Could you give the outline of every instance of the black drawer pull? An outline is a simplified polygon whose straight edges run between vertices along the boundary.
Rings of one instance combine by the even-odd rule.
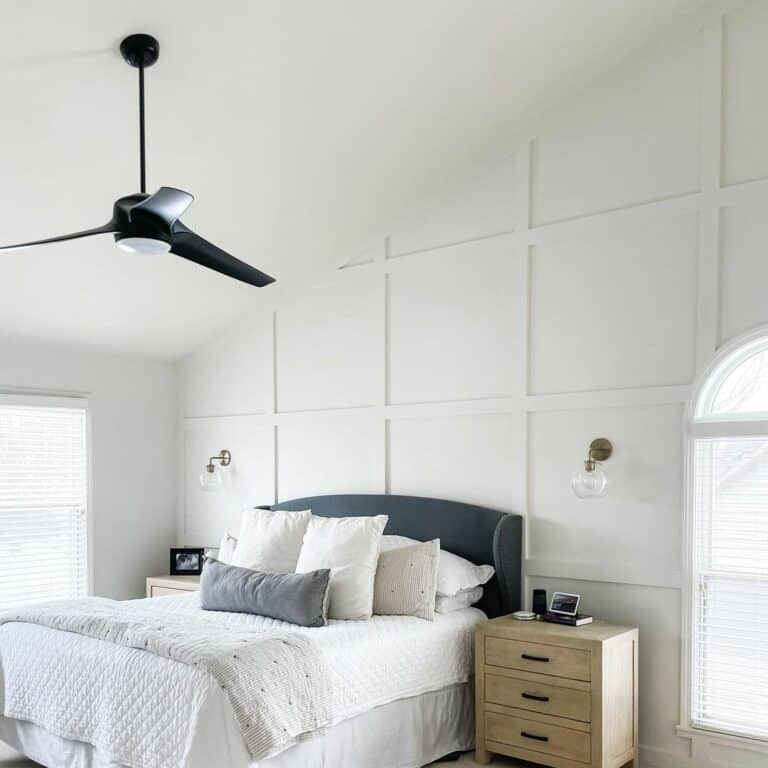
[[[543,702],[547,702],[550,700],[548,696],[543,696],[524,692],[520,694],[523,698]]]
[[[525,738],[543,742],[548,742],[550,737],[531,734],[524,731],[521,731],[521,736]]]
[[[540,662],[548,662],[551,660],[547,657],[543,657],[531,655],[523,653],[520,657],[525,660]]]

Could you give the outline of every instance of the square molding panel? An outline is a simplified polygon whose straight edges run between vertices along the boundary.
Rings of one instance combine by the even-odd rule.
[[[722,184],[727,185],[768,177],[768,145],[765,138],[768,133],[768,104],[765,91],[765,73],[768,69],[768,6],[762,2],[751,2],[725,16],[723,33]]]
[[[525,417],[521,414],[487,414],[482,415],[435,418],[394,420],[389,423],[389,448],[390,490],[392,494],[423,495],[484,505],[510,512],[524,514],[525,492]]]
[[[768,220],[765,215],[764,204],[727,208],[722,210],[721,259],[720,271],[721,286],[720,343],[757,326],[768,323],[768,305],[765,288],[768,283]]]
[[[378,276],[344,271],[336,274],[335,279],[320,283],[310,291],[302,291],[301,296],[276,313],[277,407],[282,412],[370,406],[374,404],[379,390],[379,365],[381,329],[383,313],[383,293]]]
[[[183,520],[183,543],[198,546],[217,546],[225,530],[237,536],[243,508],[274,503],[274,427],[262,424],[252,416],[214,419],[194,419],[185,421],[184,459],[184,484],[185,510]],[[222,448],[232,453],[232,463],[225,476],[222,488],[215,492],[202,491],[198,478],[210,456],[216,455]]]
[[[380,421],[364,416],[345,415],[336,417],[321,417],[282,424],[278,429],[278,489],[280,501],[311,495],[335,493],[380,493],[384,491],[384,429]]]
[[[553,239],[534,248],[531,263],[530,394],[540,394],[690,383],[694,373],[697,267],[697,215],[664,217],[640,225],[601,230],[589,237]]]
[[[642,580],[642,572],[653,569],[656,580],[679,584],[681,561],[682,453],[681,449],[683,405],[535,413],[530,416],[530,505],[528,515],[528,557],[534,560],[599,564],[605,581]],[[609,482],[605,498],[584,500],[576,497],[570,487],[570,477],[582,468],[588,445],[595,437],[606,437],[613,442],[613,456],[603,466]]]
[[[524,358],[524,343],[526,288],[526,264],[511,239],[502,236],[444,249],[430,263],[430,269],[400,270],[388,276],[388,335],[389,402],[394,404],[476,399],[522,394],[521,362]]]

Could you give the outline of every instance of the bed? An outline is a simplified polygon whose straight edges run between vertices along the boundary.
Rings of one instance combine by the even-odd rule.
[[[474,732],[472,676],[473,634],[478,622],[519,608],[522,518],[483,507],[436,499],[388,495],[332,495],[296,499],[276,505],[272,509],[312,509],[314,515],[333,517],[389,515],[386,532],[424,541],[440,537],[442,548],[479,564],[491,564],[497,569],[478,606],[436,616],[434,623],[403,616],[377,616],[368,621],[335,621],[320,629],[301,628],[257,616],[224,613],[204,617],[231,636],[257,630],[293,633],[290,637],[307,638],[326,671],[323,688],[331,715],[316,732],[255,761],[248,751],[227,695],[207,673],[162,656],[49,626],[12,622],[0,625],[0,696],[13,689],[13,701],[3,700],[0,739],[43,765],[85,768],[210,768],[215,765],[236,768],[344,768],[414,768],[473,746]],[[157,617],[157,624],[201,620],[198,596],[194,594],[126,602],[123,609]],[[51,713],[45,717],[24,717],[27,711]]]

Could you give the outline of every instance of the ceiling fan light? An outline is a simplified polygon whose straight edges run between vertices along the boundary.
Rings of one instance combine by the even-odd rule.
[[[141,237],[125,237],[116,241],[119,248],[124,251],[131,253],[135,253],[151,255],[161,255],[169,252],[171,247],[170,243],[158,239]]]

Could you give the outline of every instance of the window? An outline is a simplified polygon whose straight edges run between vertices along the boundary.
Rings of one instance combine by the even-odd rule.
[[[735,346],[722,355],[701,386],[690,428],[689,462],[692,487],[690,492],[688,539],[689,604],[687,649],[688,719],[693,727],[768,740],[768,336],[764,335]]]
[[[87,488],[86,403],[82,399],[0,395],[0,610],[25,602],[84,596],[88,590],[87,520],[86,513]]]

